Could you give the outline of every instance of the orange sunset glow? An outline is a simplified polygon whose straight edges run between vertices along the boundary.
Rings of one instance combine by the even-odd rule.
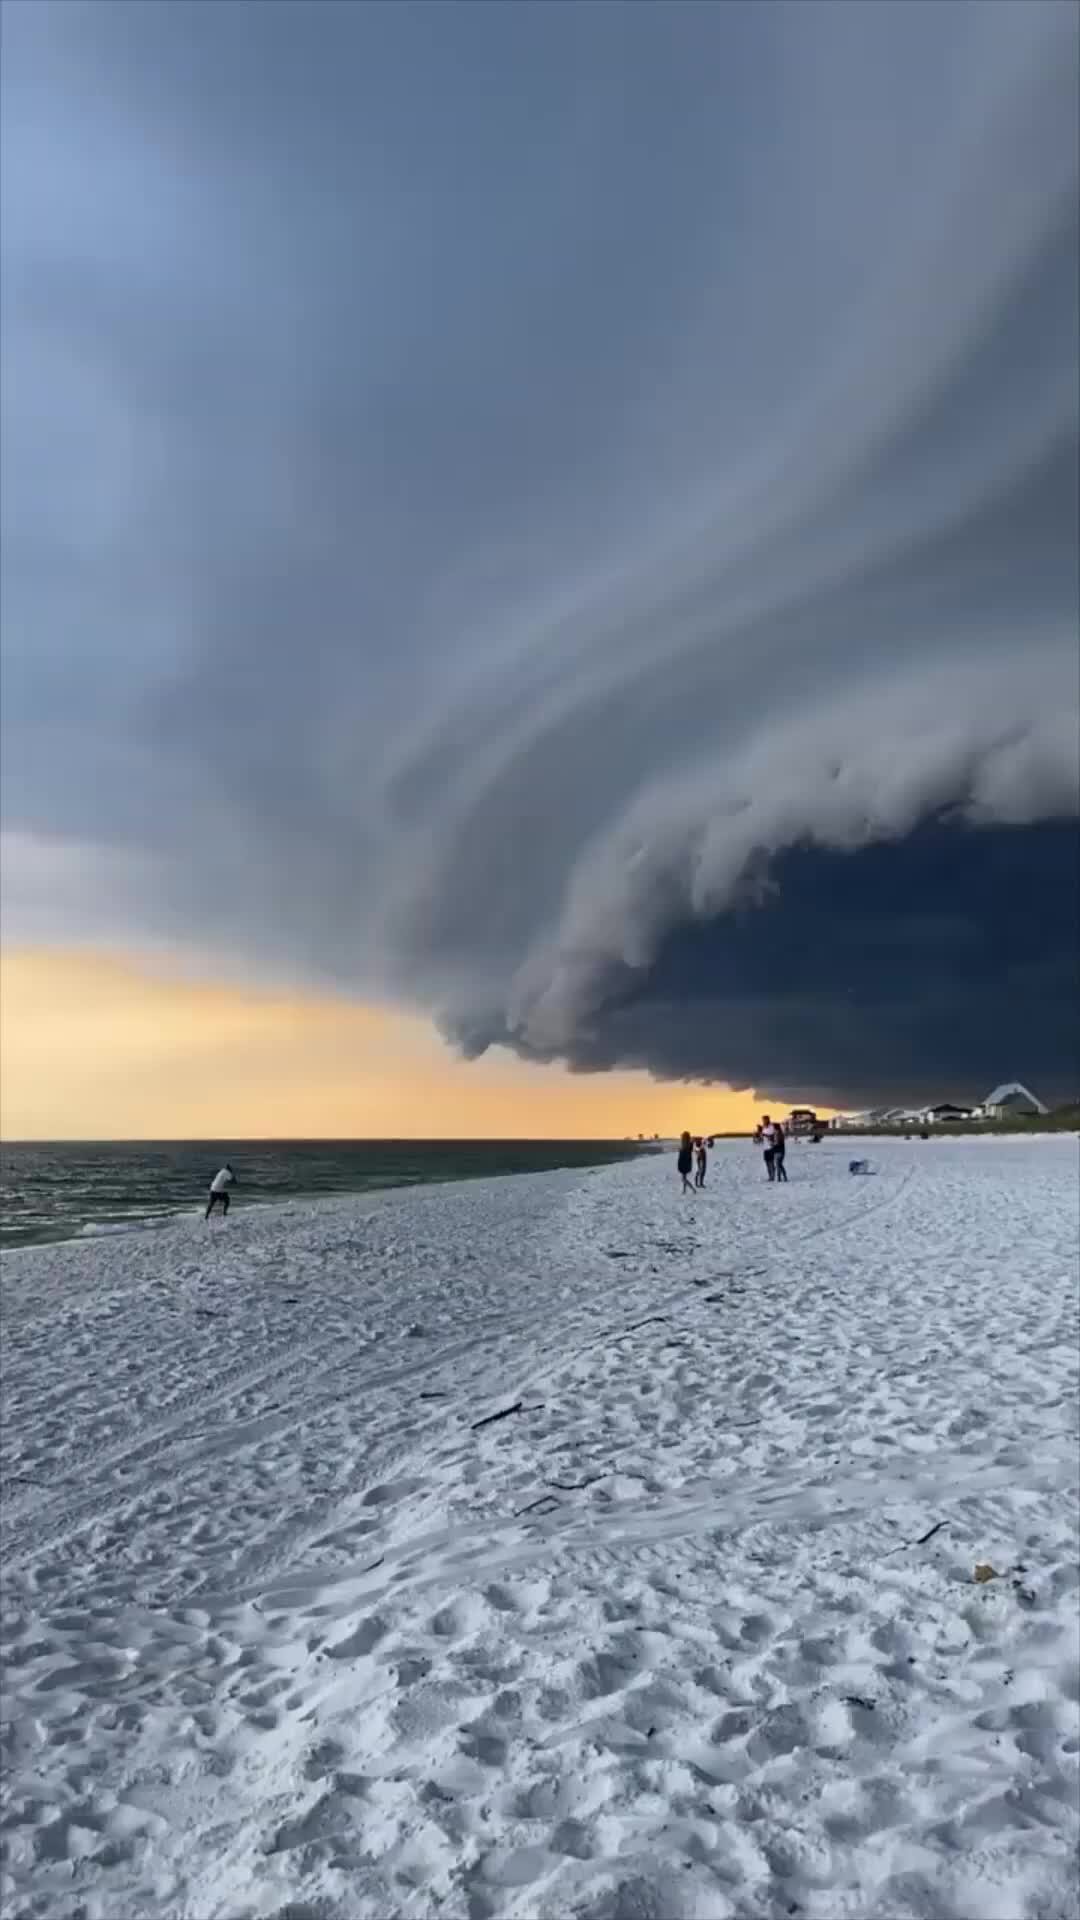
[[[123,955],[18,947],[5,949],[0,964],[0,1131],[5,1139],[506,1138],[620,1138],[630,1134],[737,1129],[751,1125],[760,1107],[749,1093],[655,1082],[642,1072],[576,1076],[559,1067],[534,1067],[498,1051],[470,1064],[459,1059],[424,1018],[327,997],[279,994],[191,981]]]

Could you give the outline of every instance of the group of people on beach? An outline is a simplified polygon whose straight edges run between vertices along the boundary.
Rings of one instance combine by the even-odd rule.
[[[687,1130],[681,1136],[677,1167],[682,1180],[682,1189],[684,1193],[704,1188],[707,1169],[707,1150],[704,1137],[693,1138]]]
[[[787,1183],[788,1178],[785,1164],[786,1142],[785,1130],[781,1122],[772,1120],[769,1115],[765,1115],[755,1133],[755,1141],[761,1145],[768,1180],[772,1183]]]
[[[788,1183],[785,1161],[786,1149],[786,1138],[784,1126],[766,1113],[754,1133],[754,1141],[762,1148],[767,1177],[770,1183]],[[681,1134],[677,1164],[684,1194],[704,1187],[707,1168],[706,1141],[685,1131]]]
[[[684,1194],[703,1189],[705,1185],[708,1161],[706,1140],[684,1131],[681,1136],[677,1163]],[[755,1141],[762,1146],[767,1176],[770,1182],[787,1182],[785,1163],[786,1140],[783,1125],[766,1114],[754,1134]],[[230,1164],[226,1163],[211,1180],[205,1217],[207,1221],[219,1205],[223,1215],[228,1213],[230,1200],[229,1189],[235,1182],[235,1174]]]

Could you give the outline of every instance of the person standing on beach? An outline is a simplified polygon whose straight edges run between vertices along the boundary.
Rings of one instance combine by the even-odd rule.
[[[698,1139],[696,1143],[696,1163],[695,1186],[699,1189],[704,1188],[707,1168],[707,1155],[704,1139]]]
[[[235,1175],[229,1163],[225,1163],[211,1181],[207,1206],[204,1219],[209,1220],[216,1204],[220,1203],[223,1215],[227,1215],[230,1202],[229,1188],[235,1181]]]
[[[693,1192],[690,1176],[693,1170],[693,1152],[690,1133],[684,1131],[681,1137],[677,1166],[682,1180],[682,1193]]]
[[[781,1122],[774,1122],[773,1127],[773,1162],[775,1178],[778,1183],[788,1183],[785,1164],[786,1140],[784,1129]]]
[[[767,1176],[770,1183],[774,1182],[776,1177],[775,1168],[775,1128],[770,1116],[766,1114],[763,1118],[761,1126],[760,1135],[763,1147],[763,1155]]]

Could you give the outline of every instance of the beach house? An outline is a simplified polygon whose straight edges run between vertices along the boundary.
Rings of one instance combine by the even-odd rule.
[[[988,1095],[982,1106],[982,1113],[990,1120],[1045,1116],[1049,1109],[1020,1082],[1001,1084]]]

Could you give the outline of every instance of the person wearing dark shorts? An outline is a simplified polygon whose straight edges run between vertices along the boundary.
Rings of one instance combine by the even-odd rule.
[[[235,1176],[230,1164],[226,1163],[213,1178],[210,1185],[208,1202],[204,1219],[209,1220],[216,1206],[220,1204],[223,1215],[227,1215],[230,1203],[229,1186],[235,1182]]]

